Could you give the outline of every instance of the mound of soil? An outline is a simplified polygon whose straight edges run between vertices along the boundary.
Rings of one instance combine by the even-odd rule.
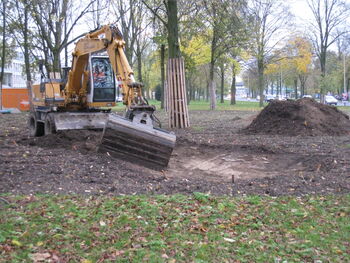
[[[261,112],[248,127],[244,129],[244,133],[251,134],[285,135],[292,136],[304,135],[309,136],[329,135],[334,136],[346,135],[350,134],[350,123],[349,116],[340,111],[335,107],[326,105],[319,103],[312,99],[305,98],[294,101],[273,101],[266,107]]]

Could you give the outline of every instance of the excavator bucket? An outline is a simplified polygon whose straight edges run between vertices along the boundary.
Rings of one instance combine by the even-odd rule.
[[[87,129],[104,129],[108,118],[108,114],[101,112],[66,112],[62,113],[58,113],[54,114],[54,118],[56,129],[57,131],[64,130]]]
[[[99,152],[107,153],[111,156],[144,166],[156,170],[164,169],[168,164],[172,151],[175,146],[176,136],[172,133],[161,129],[155,128],[146,121],[142,118],[134,117],[133,121],[114,114],[110,114],[108,121],[104,130],[102,139],[99,148]],[[143,114],[148,118],[147,114]]]

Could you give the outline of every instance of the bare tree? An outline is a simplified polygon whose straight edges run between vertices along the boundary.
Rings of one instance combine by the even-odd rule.
[[[283,29],[290,24],[289,23],[291,17],[287,6],[284,5],[284,1],[280,0],[252,0],[250,11],[252,22],[252,53],[257,63],[258,77],[258,85],[260,100],[260,107],[263,107],[264,96],[263,98],[264,90],[264,70],[269,61],[272,57],[271,55],[276,46],[284,39]]]
[[[41,45],[37,47],[40,48],[45,57],[46,66],[49,71],[59,72],[61,68],[60,57],[61,51],[66,47],[85,34],[85,33],[70,39],[73,30],[77,25],[78,23],[86,14],[91,12],[91,7],[96,0],[89,1],[88,3],[84,4],[75,5],[75,1],[69,0],[52,0],[48,1],[38,0],[31,1],[32,15],[37,26],[38,30],[38,37]],[[67,27],[66,33],[64,32],[66,17],[70,17],[71,23]],[[49,64],[50,56],[52,56],[52,68]]]
[[[0,111],[2,108],[2,88],[4,80],[5,72],[4,74],[5,66],[10,62],[12,58],[15,54],[15,48],[13,43],[13,39],[10,33],[9,26],[9,22],[7,16],[8,11],[9,12],[10,8],[10,4],[8,0],[3,0],[0,6],[1,22],[0,28],[1,36],[0,48],[1,52],[0,59],[1,63],[0,82]]]
[[[311,22],[311,39],[316,53],[319,59],[322,80],[320,92],[322,101],[324,100],[325,88],[323,81],[326,75],[326,71],[327,53],[328,48],[337,41],[337,39],[349,31],[345,28],[345,23],[350,14],[349,6],[342,0],[308,0],[307,2],[309,7],[312,12],[313,16],[313,22]]]
[[[138,27],[135,27],[135,16],[139,15],[137,7],[139,0],[118,0],[113,2],[112,7],[113,7],[115,16],[117,17],[116,22],[120,23],[124,41],[125,41],[125,53],[128,60],[132,67],[134,63],[133,57],[135,46],[135,44]]]
[[[148,19],[149,17],[147,10],[143,5],[141,0],[118,0],[112,4],[114,13],[117,18],[116,22],[120,23],[122,32],[126,47],[125,52],[131,66],[137,63],[137,78],[141,83],[143,79],[142,74],[142,57],[145,51],[151,40],[148,35],[146,37],[148,25],[152,22]]]
[[[34,22],[31,18],[30,9],[30,4],[31,4],[29,0],[15,1],[17,0],[10,0],[12,8],[10,13],[7,13],[8,23],[8,27],[11,31],[11,33],[17,45],[21,50],[24,56],[25,68],[25,72],[27,81],[31,81],[32,77],[31,58],[34,48],[32,44],[33,37],[33,33],[30,29],[30,24]]]

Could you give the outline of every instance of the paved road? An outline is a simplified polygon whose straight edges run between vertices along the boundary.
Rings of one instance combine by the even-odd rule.
[[[350,106],[350,102],[348,101],[340,101],[342,102],[338,102],[337,106]]]

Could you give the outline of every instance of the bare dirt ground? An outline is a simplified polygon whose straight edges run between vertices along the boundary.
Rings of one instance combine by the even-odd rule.
[[[27,114],[0,114],[0,193],[30,194],[37,193],[117,195],[124,194],[165,194],[203,192],[219,195],[226,194],[256,194],[276,196],[281,195],[294,195],[334,193],[350,193],[350,136],[295,136],[273,135],[247,135],[239,131],[251,124],[256,114],[252,112],[225,111],[190,111],[191,128],[186,130],[175,130],[177,137],[177,143],[167,170],[159,172],[118,160],[96,152],[96,143],[99,139],[100,131],[73,131],[37,138],[28,138],[27,123]],[[165,124],[165,116],[159,113],[161,119]]]

